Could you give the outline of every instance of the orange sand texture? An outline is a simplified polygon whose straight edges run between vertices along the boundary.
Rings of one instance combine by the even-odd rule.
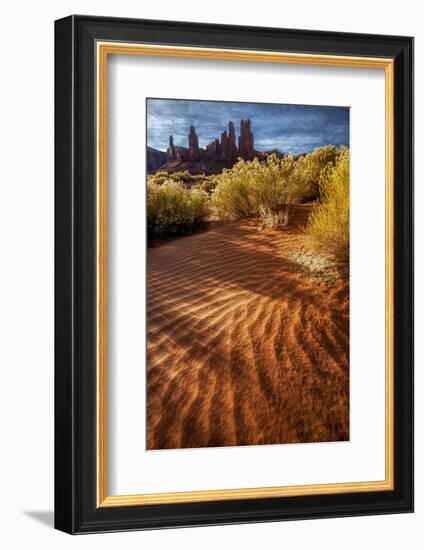
[[[243,220],[188,237],[176,239],[148,251],[147,430],[147,449],[158,449],[294,443],[347,440],[349,436],[349,295],[348,278],[339,278],[330,286],[321,284],[301,271],[290,259],[290,253],[302,247],[306,238],[301,229],[308,217],[308,206],[299,205],[289,228],[283,231],[260,231],[258,220]]]

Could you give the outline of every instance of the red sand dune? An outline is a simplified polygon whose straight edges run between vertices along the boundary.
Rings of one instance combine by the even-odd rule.
[[[348,279],[340,279],[328,288],[302,273],[289,258],[290,252],[299,249],[306,239],[300,228],[307,220],[309,206],[297,206],[293,226],[285,231],[260,231],[258,220],[244,220],[189,237],[174,240],[148,251],[148,299],[147,448],[152,449],[292,443],[345,440],[349,438],[349,294]]]

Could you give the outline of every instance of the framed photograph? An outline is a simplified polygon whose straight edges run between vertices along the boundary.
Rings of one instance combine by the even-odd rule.
[[[406,512],[413,511],[413,38],[404,37],[77,16],[70,16],[55,23],[55,526],[71,534],[111,531]]]

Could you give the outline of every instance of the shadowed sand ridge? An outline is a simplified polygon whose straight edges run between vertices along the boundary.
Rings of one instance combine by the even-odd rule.
[[[349,300],[348,279],[339,279],[329,288],[305,276],[289,258],[292,251],[300,249],[305,238],[300,228],[307,220],[309,206],[297,206],[292,226],[284,231],[258,231],[258,220],[244,220],[189,237],[175,240],[148,251],[148,292],[147,449],[289,443],[346,440],[349,436]]]

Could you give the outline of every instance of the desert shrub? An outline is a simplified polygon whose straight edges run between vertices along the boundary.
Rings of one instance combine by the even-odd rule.
[[[171,172],[159,171],[154,174],[150,174],[148,177],[148,182],[160,185],[170,180],[176,182],[181,183],[189,188],[196,186],[210,192],[214,188],[213,177],[204,174],[194,175],[187,171]]]
[[[216,176],[204,176],[197,184],[198,187],[203,190],[210,194],[213,192],[217,184]]]
[[[294,157],[288,156],[280,159],[275,155],[269,155],[263,163],[256,159],[249,161],[240,160],[230,169],[225,169],[220,175],[216,176],[216,186],[212,194],[212,205],[217,216],[222,219],[236,219],[258,214],[261,207],[271,209],[279,205],[295,201],[297,192],[293,185],[291,176],[294,170],[295,162]]]
[[[189,187],[190,187],[196,184],[200,181],[202,180],[202,176],[196,175],[192,175],[189,171],[185,170],[187,171],[176,172],[172,174],[170,174],[171,179],[175,180],[173,181],[178,181]]]
[[[168,234],[178,234],[189,233],[197,229],[203,222],[209,211],[209,197],[207,193],[200,189],[195,189],[189,190],[179,181],[175,181],[169,179],[159,184],[148,180],[147,191],[147,212],[148,228],[150,236],[160,236]]]
[[[154,174],[150,174],[148,177],[148,183],[153,183],[159,185],[170,179],[174,179],[171,174],[167,173],[169,172],[160,171]]]
[[[316,203],[309,220],[306,231],[313,239],[319,248],[341,260],[347,261],[349,257],[349,170],[350,159],[349,149],[342,148],[335,163],[327,166],[323,171],[320,178],[320,200]]]
[[[288,206],[283,208],[279,210],[274,210],[261,206],[259,212],[263,229],[281,229],[287,226],[289,221],[290,214],[290,210]]]
[[[170,180],[172,181],[184,183],[190,176],[189,172],[177,172],[169,173],[165,171],[159,171],[154,174],[148,175],[148,182],[157,184],[161,185],[165,182]]]
[[[336,163],[341,150],[332,145],[317,148],[311,153],[298,157],[296,161],[296,165],[294,177],[296,181],[294,183],[298,188],[304,200],[314,200],[320,198],[320,180],[322,172]]]
[[[340,154],[340,149],[331,145],[315,149],[312,153],[296,157],[292,156],[285,156],[281,158],[276,155],[268,155],[264,161],[260,161],[256,158],[251,161],[240,160],[230,169],[226,169],[219,175],[215,177],[215,188],[212,194],[212,205],[217,216],[222,219],[234,219],[257,215],[262,207],[266,209],[272,209],[282,204],[303,202],[318,199],[320,195],[320,183],[321,173],[335,164]]]

